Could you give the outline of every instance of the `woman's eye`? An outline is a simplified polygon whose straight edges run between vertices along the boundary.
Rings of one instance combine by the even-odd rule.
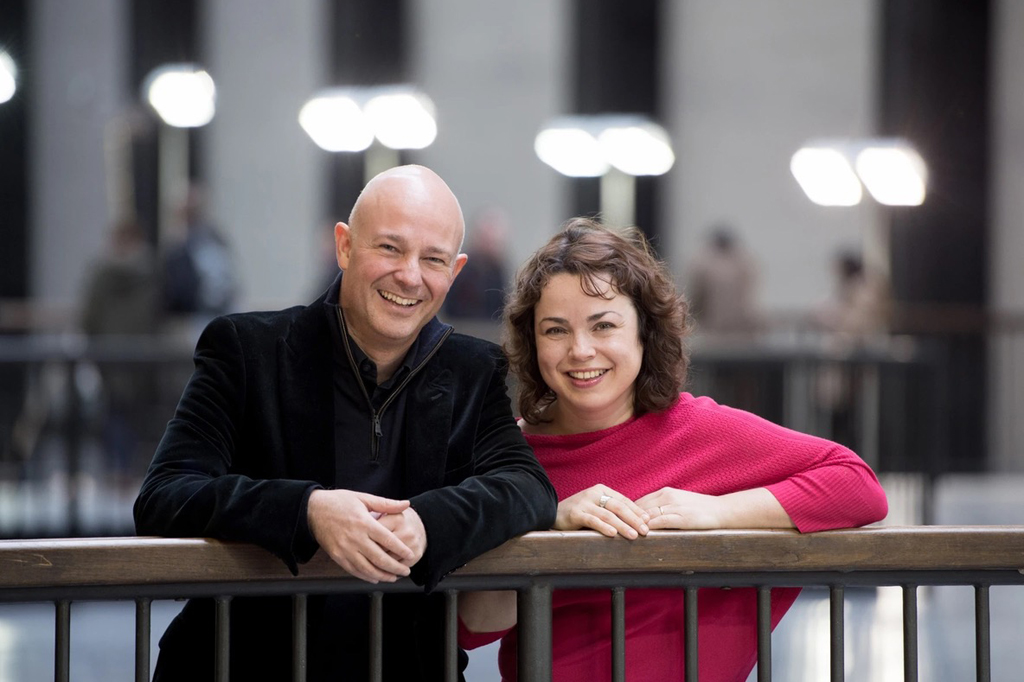
[[[552,327],[544,330],[543,333],[545,335],[552,336],[561,334],[565,333],[565,329],[560,327]]]
[[[614,329],[615,325],[609,322],[601,322],[595,325],[595,330],[599,331],[603,331],[607,330]]]

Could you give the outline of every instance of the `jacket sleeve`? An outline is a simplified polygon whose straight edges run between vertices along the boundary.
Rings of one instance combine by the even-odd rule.
[[[413,567],[412,579],[430,591],[446,575],[475,557],[526,531],[550,529],[555,519],[557,500],[554,489],[521,432],[512,414],[505,381],[507,365],[503,358],[494,360],[492,373],[486,387],[473,445],[473,473],[459,484],[428,491],[410,498],[412,505],[422,519],[427,532],[427,548],[423,558]]]
[[[278,556],[296,573],[296,563],[308,560],[316,550],[305,527],[306,500],[317,486],[316,482],[275,478],[257,479],[238,472],[253,470],[256,453],[246,451],[243,428],[255,428],[256,416],[246,413],[247,378],[242,347],[236,326],[229,316],[213,320],[200,337],[194,356],[194,371],[159,444],[133,509],[137,534],[177,537],[207,537],[258,544]]]

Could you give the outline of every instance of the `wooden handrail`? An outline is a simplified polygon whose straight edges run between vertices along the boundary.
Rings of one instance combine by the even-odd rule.
[[[1024,526],[917,526],[913,527],[883,527],[800,534],[794,531],[658,531],[635,541],[606,538],[592,531],[529,533],[480,556],[453,575],[479,577],[648,573],[652,574],[763,572],[960,571],[1024,571]],[[126,538],[92,538],[0,541],[0,590],[62,587],[215,583],[254,583],[286,580],[299,582],[346,579],[347,574],[320,552],[293,577],[279,559],[257,546],[202,539]]]

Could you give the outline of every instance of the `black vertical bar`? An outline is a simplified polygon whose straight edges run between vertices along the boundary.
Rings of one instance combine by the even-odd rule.
[[[230,674],[230,596],[220,596],[215,599],[216,608],[215,617],[215,682],[228,682]]]
[[[371,593],[370,624],[370,682],[381,682],[383,678],[382,672],[383,660],[383,592],[376,591]]]
[[[458,649],[457,645],[458,629],[457,615],[458,611],[458,591],[448,589],[445,593],[445,639],[444,676],[445,682],[458,682]]]
[[[71,359],[66,363],[67,389],[67,410],[65,430],[67,481],[66,514],[66,522],[69,536],[76,537],[79,533],[79,484],[80,452],[82,436],[82,417],[81,402],[76,380],[77,360]]]
[[[71,604],[70,600],[63,599],[56,601],[55,641],[55,663],[54,678],[56,682],[69,682],[70,676],[70,610]]]
[[[757,620],[758,642],[758,682],[771,682],[772,666],[771,641],[771,589],[767,587],[757,587]]]
[[[150,650],[151,628],[151,598],[137,598],[135,602],[136,608],[135,631],[135,682],[148,682],[150,678]]]
[[[976,682],[991,682],[990,612],[989,585],[975,585],[976,646]]]
[[[523,682],[551,682],[551,668],[552,664],[551,651],[551,588],[549,584],[533,584],[527,588],[518,592],[517,601],[519,646],[518,651],[518,661],[519,679]]]
[[[614,587],[611,593],[611,628],[612,646],[612,682],[625,682],[625,590],[621,587]]]
[[[903,585],[903,624],[904,646],[904,682],[918,682],[918,641],[917,612],[917,585]]]
[[[698,682],[698,590],[694,587],[686,587],[685,591],[684,614],[685,677],[685,682]]]
[[[830,590],[830,654],[831,682],[844,682],[845,676],[844,645],[844,585],[831,585]]]
[[[307,594],[294,594],[292,600],[292,663],[292,676],[293,682],[305,682],[307,675],[307,609],[308,605]]]

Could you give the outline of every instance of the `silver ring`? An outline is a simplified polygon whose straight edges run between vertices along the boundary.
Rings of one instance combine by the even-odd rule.
[[[664,515],[663,508],[660,504],[658,508],[659,510],[659,515]]]
[[[599,505],[601,508],[605,508],[608,501],[609,501],[613,498],[612,497],[607,495],[601,495],[600,499],[599,500]]]

